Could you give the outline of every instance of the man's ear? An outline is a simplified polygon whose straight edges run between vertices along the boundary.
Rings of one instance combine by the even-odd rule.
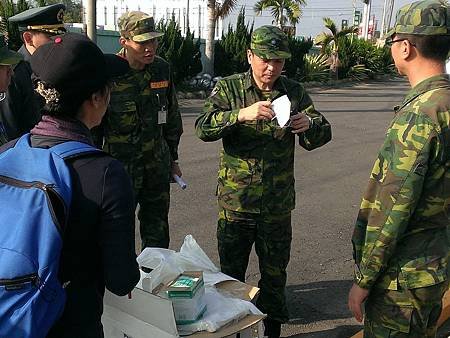
[[[27,44],[33,46],[33,42],[32,37],[33,37],[33,33],[29,32],[30,31],[25,31],[24,33],[23,31],[22,38],[25,44]]]
[[[251,65],[252,57],[253,59],[253,52],[249,49],[247,49],[247,60],[250,65]]]
[[[97,108],[103,103],[102,98],[103,100],[102,96],[99,91],[96,92],[91,95],[91,96],[90,100],[92,104],[95,108]]]
[[[414,52],[414,47],[409,40],[405,40],[401,42],[401,54],[404,60],[410,57],[415,51]]]
[[[119,40],[119,42],[122,47],[126,47],[126,45],[127,39],[123,37],[120,37]]]

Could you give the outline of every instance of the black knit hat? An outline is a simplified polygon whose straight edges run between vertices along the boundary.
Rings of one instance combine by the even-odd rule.
[[[106,85],[113,77],[125,74],[129,69],[128,62],[124,59],[118,56],[111,54],[103,54],[96,44],[83,35],[75,33],[67,33],[63,35],[54,37],[52,41],[38,48],[31,57],[31,66],[36,79],[56,89],[61,96],[74,95],[83,95],[90,94]]]

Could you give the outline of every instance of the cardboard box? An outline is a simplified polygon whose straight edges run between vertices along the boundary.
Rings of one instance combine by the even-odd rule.
[[[104,298],[104,312],[102,317],[102,321],[106,338],[175,338],[179,336],[175,320],[175,317],[171,300],[160,297],[137,287],[133,290],[131,299],[125,296],[121,297],[117,296],[106,290]],[[237,333],[241,333],[241,337],[252,337],[250,330],[258,330],[259,324],[255,329],[255,324],[257,324],[266,316],[262,315],[249,315],[236,322],[231,323],[224,327],[213,333],[205,332],[200,332],[187,336],[193,338],[209,338],[232,337]],[[245,300],[252,300],[257,294],[259,289],[250,285],[236,281],[226,281],[215,285],[218,289]]]

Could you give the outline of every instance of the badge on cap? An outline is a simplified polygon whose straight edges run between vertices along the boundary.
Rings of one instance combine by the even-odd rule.
[[[64,18],[64,10],[62,7],[57,14],[57,16],[56,17],[59,22],[63,22]]]

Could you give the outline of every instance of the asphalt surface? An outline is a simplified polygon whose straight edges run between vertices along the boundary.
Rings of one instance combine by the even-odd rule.
[[[291,319],[282,329],[282,337],[304,337],[319,338],[350,337],[362,328],[352,317],[347,309],[347,294],[351,285],[353,264],[350,238],[361,197],[377,152],[384,138],[385,132],[393,114],[392,107],[401,102],[410,85],[403,80],[396,79],[384,82],[374,82],[356,85],[344,84],[337,88],[313,88],[309,90],[317,109],[323,113],[333,126],[333,141],[309,153],[298,146],[295,157],[295,170],[297,198],[296,207],[292,214],[293,239],[290,263],[288,269],[287,296]],[[204,143],[195,136],[194,129],[195,117],[204,105],[202,100],[180,100],[185,130],[180,143],[180,165],[188,185],[187,190],[181,190],[176,184],[172,186],[170,219],[171,229],[171,248],[178,251],[186,234],[192,234],[202,248],[214,262],[218,264],[216,229],[217,206],[215,194],[220,142]],[[253,252],[247,272],[247,283],[257,285],[259,277],[256,257]],[[439,335],[444,338],[444,331]]]

